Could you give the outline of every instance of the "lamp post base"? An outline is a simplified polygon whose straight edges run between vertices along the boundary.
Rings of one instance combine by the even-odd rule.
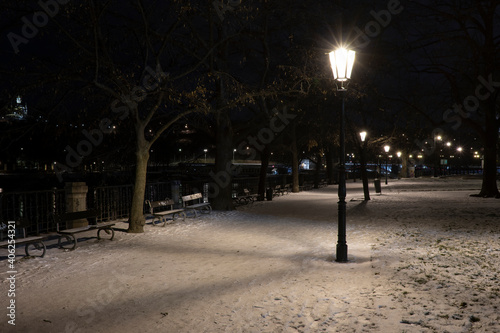
[[[343,263],[348,262],[348,248],[347,244],[337,244],[336,252],[337,256],[335,261]]]

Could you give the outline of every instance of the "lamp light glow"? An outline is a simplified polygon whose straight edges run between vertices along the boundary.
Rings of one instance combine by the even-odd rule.
[[[366,138],[367,132],[365,131],[361,132],[360,133],[360,137],[362,142],[364,142]]]
[[[336,50],[329,53],[330,60],[331,66],[333,73],[334,79],[341,82],[346,81],[351,78],[351,75],[355,57],[355,51],[344,49],[346,48],[340,48]]]

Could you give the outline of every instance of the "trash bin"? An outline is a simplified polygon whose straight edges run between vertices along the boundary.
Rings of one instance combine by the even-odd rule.
[[[381,193],[381,184],[380,179],[374,179],[374,182],[376,193]]]
[[[273,193],[273,189],[271,188],[267,188],[266,191],[266,198],[268,201],[272,201]]]

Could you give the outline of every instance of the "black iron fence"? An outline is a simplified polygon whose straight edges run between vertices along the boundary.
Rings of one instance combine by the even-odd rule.
[[[55,190],[43,191],[15,192],[9,193],[0,193],[0,231],[3,231],[2,225],[9,221],[23,221],[26,226],[26,233],[39,235],[37,234],[55,231],[56,227],[54,223],[53,215],[60,214],[65,212],[65,190],[53,189]]]
[[[57,231],[53,216],[66,212],[65,190],[59,189],[46,191],[15,192],[9,193],[0,193],[0,238],[5,237],[3,227],[9,221],[24,221],[27,226],[26,234],[33,235]],[[89,187],[87,194],[87,207],[96,209],[100,213],[96,221],[100,222],[128,218],[130,214],[130,209],[133,193],[133,185],[121,185],[119,186]],[[154,201],[170,198],[177,202],[178,206],[182,205],[181,196],[201,192],[207,202],[210,198],[209,179],[184,182],[176,181],[153,183],[147,184],[144,199]],[[258,177],[249,177],[247,178],[235,178],[232,184],[232,190],[237,193],[242,193],[244,188],[248,188],[255,193],[258,188]],[[278,184],[283,185],[291,183],[291,177],[286,175],[267,176],[266,187],[273,187]],[[144,206],[144,214],[147,211]]]

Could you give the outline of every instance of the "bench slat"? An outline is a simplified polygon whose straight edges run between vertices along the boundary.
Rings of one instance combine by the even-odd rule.
[[[185,210],[183,209],[175,209],[173,210],[163,211],[157,212],[153,212],[155,213],[151,214],[157,216],[155,215],[161,216],[173,214],[182,212]]]
[[[75,234],[88,231],[97,231],[97,238],[100,239],[100,233],[103,229],[107,233],[112,235],[108,240],[113,240],[114,236],[114,229],[111,227],[116,224],[112,222],[104,223],[90,224],[86,226],[67,229],[59,230],[59,223],[67,222],[76,220],[87,219],[92,219],[98,216],[98,211],[93,209],[91,210],[76,212],[71,212],[59,215],[54,217],[54,219],[58,225],[58,229],[59,239],[58,244],[60,248],[65,248],[61,243],[63,237],[69,241],[74,245],[70,248],[66,248],[67,249],[72,250],[76,249],[77,243],[77,239],[75,236]]]
[[[16,238],[15,240],[15,245],[17,245],[28,243],[36,241],[43,240],[48,237],[42,236],[32,236],[30,237],[20,238]],[[8,240],[6,240],[0,242],[0,247],[6,247],[9,245],[14,245],[14,244],[9,244]]]
[[[72,234],[99,229],[105,229],[110,228],[116,224],[114,223],[106,223],[104,224],[90,225],[82,227],[74,228],[70,229],[66,229],[58,232],[60,234]]]
[[[187,209],[195,209],[203,207],[210,206],[210,204],[208,203],[202,203],[198,204],[195,204],[184,207]]]
[[[159,218],[158,219],[160,223],[163,219],[163,226],[166,226],[167,221],[166,217],[169,215],[172,215],[172,220],[175,220],[175,215],[177,214],[181,216],[184,221],[186,216],[185,217],[184,209],[180,208],[174,209],[173,207],[175,203],[172,199],[167,198],[164,200],[156,201],[152,201],[146,200],[145,203],[149,207],[150,215],[153,216],[153,220],[152,225],[155,226],[155,218]],[[163,209],[168,209],[166,210],[159,210],[155,211],[155,209]]]

